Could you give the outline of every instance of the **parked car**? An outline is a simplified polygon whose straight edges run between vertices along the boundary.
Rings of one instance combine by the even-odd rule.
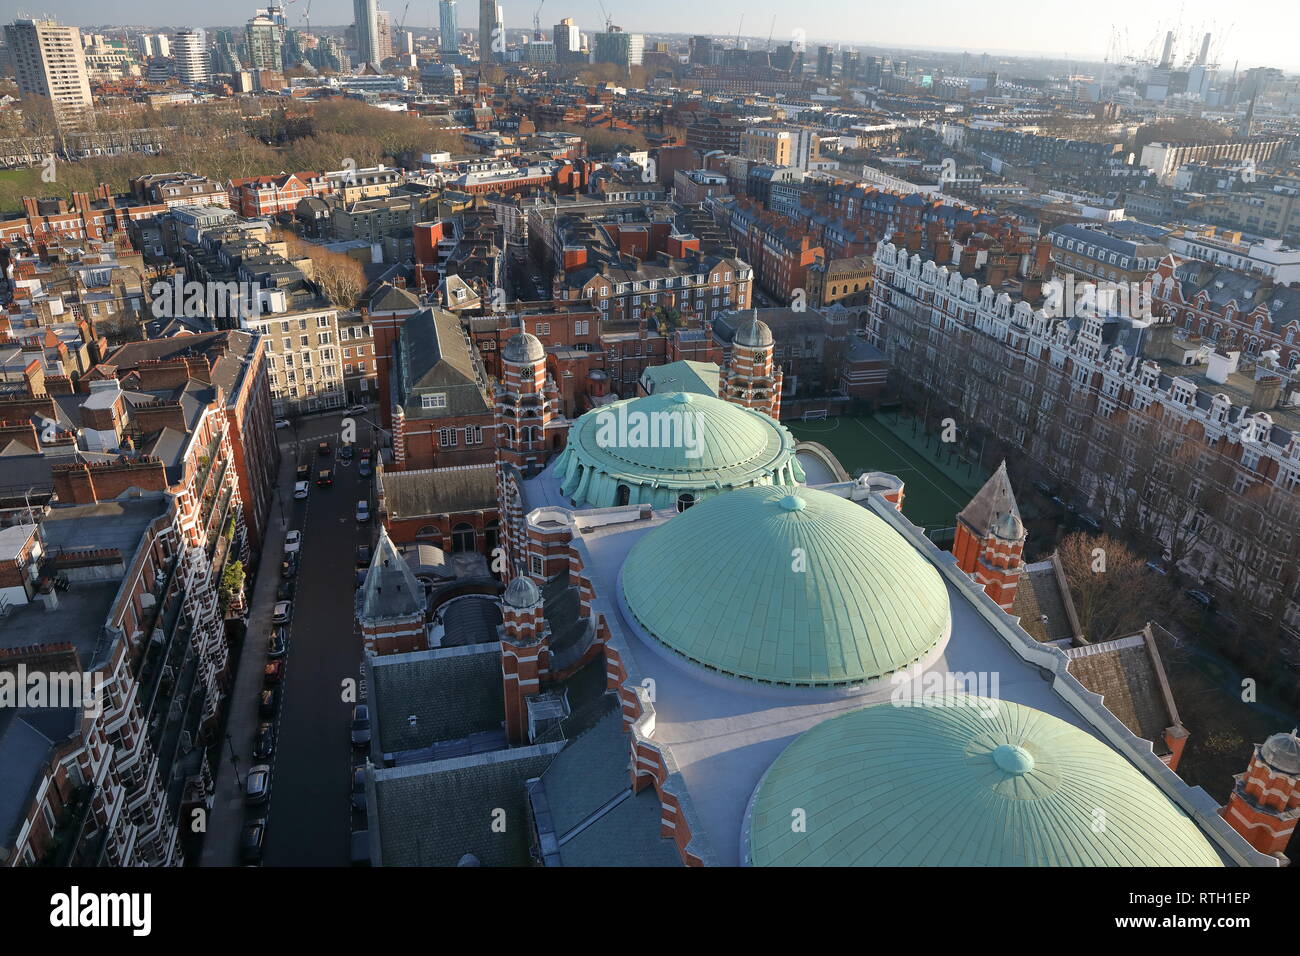
[[[1049,498],[1055,497],[1058,493],[1059,489],[1054,485],[1048,482],[1042,480],[1038,480],[1033,483],[1034,488],[1040,493]]]
[[[370,514],[369,505],[367,500],[358,500],[355,513],[356,521],[360,523],[368,522],[370,519]]]
[[[318,474],[316,481],[317,487],[330,487],[333,483],[332,471],[329,469],[322,469]]]
[[[286,533],[283,551],[287,554],[297,552],[300,548],[302,535],[300,530],[292,530]]]
[[[321,456],[329,456],[331,453],[331,444],[327,441],[321,441],[318,445],[318,454]]]
[[[359,449],[359,454],[362,459],[372,459],[373,457],[371,447],[366,446]]]
[[[264,689],[259,696],[259,714],[261,717],[268,718],[274,717],[278,709],[280,698],[280,688]]]
[[[358,812],[365,814],[367,807],[367,802],[365,784],[365,773],[364,766],[353,768],[352,778],[351,807]]]
[[[245,865],[260,865],[262,860],[266,823],[265,819],[258,819],[245,824],[241,838],[240,848],[241,860]]]
[[[294,552],[284,556],[280,569],[281,577],[287,579],[291,579],[295,577],[298,571],[298,553]]]
[[[301,481],[305,481],[310,478],[311,468],[309,464],[304,463],[297,466],[296,473],[296,480]]]
[[[1152,572],[1164,576],[1168,574],[1168,569],[1161,563],[1155,560],[1146,562],[1146,568]]]
[[[359,463],[358,468],[358,473],[360,477],[366,478],[371,476],[372,470],[370,459],[366,458],[362,458]]]
[[[354,454],[354,450],[352,444],[343,444],[340,449],[340,457],[344,460],[352,460]]]
[[[275,427],[277,430],[291,427],[291,424],[289,420],[281,418],[275,420]]]
[[[277,586],[276,595],[277,601],[287,602],[292,599],[294,592],[294,580],[290,578],[281,581]]]
[[[271,783],[271,767],[266,764],[256,765],[249,771],[245,786],[245,797],[247,805],[255,805],[265,803],[269,798]]]
[[[347,410],[347,414],[353,416],[364,415],[368,413],[369,407],[363,404],[357,404],[350,406]]]
[[[276,738],[275,725],[269,721],[260,723],[255,738],[252,753],[254,759],[263,760],[269,760],[274,754]]]
[[[309,492],[309,483],[306,481],[298,481],[295,484],[293,497],[298,500],[307,499]]]
[[[359,545],[356,550],[356,566],[359,568],[368,568],[371,560],[371,548],[367,545]]]
[[[279,624],[287,624],[292,615],[292,602],[288,600],[281,600],[274,605],[272,623]]]
[[[1188,588],[1184,592],[1188,597],[1206,609],[1212,608],[1214,604],[1214,598],[1204,590],[1192,588]]]
[[[1098,520],[1088,515],[1080,514],[1075,516],[1078,524],[1085,530],[1094,534],[1099,534],[1102,530],[1102,526]]]
[[[286,629],[282,626],[276,626],[272,631],[268,638],[267,653],[268,658],[275,659],[282,657],[287,653],[287,640]]]
[[[285,664],[284,660],[273,660],[267,662],[264,668],[264,685],[269,686],[279,685],[283,679]]]
[[[351,741],[354,747],[364,747],[369,745],[371,737],[370,721],[368,707],[364,704],[358,704],[353,710],[351,725]]]

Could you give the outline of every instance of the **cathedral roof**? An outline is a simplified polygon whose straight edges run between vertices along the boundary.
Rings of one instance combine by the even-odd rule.
[[[806,866],[1222,866],[1221,858],[1193,821],[1148,778],[1103,741],[1057,717],[1011,701],[977,697],[937,697],[913,706],[874,705],[825,721],[795,739],[772,764],[755,791],[744,826],[745,853],[753,865]],[[791,807],[805,810],[807,827],[792,827]]]
[[[623,571],[623,589],[631,614],[653,637],[688,659],[725,674],[765,683],[802,686],[851,685],[883,677],[927,656],[950,633],[949,598],[939,574],[909,543],[867,509],[836,495],[806,487],[762,486],[736,489],[700,503],[647,535],[630,553]]]
[[[627,487],[625,504],[650,503],[657,507],[670,507],[685,493],[697,499],[731,488],[762,484],[803,482],[803,472],[795,457],[795,439],[785,427],[763,413],[703,393],[658,391],[651,395],[615,402],[587,412],[572,425],[566,446],[554,465],[565,496],[579,503],[603,508],[620,504],[618,486]]]

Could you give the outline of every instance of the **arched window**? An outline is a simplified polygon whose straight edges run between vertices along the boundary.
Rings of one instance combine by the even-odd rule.
[[[440,536],[440,533],[436,526],[432,525],[427,525],[419,528],[416,533],[416,537],[435,537]]]
[[[620,506],[629,504],[630,498],[630,490],[628,486],[624,484],[617,485],[616,496],[616,505]]]
[[[688,493],[683,493],[678,496],[677,503],[677,512],[683,512],[695,504],[695,495]]]
[[[452,537],[453,553],[471,552],[475,550],[475,531],[471,525],[464,523],[459,523],[453,528]]]

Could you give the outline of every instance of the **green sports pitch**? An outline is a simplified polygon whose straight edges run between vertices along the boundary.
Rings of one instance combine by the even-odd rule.
[[[797,439],[822,443],[833,452],[850,475],[854,477],[864,471],[882,471],[899,477],[905,484],[903,512],[913,523],[929,531],[950,528],[955,524],[955,516],[974,496],[950,475],[959,473],[963,483],[981,482],[988,476],[983,473],[973,474],[966,463],[957,461],[951,467],[939,463],[913,448],[872,416],[843,416],[817,421],[794,420],[785,422]]]

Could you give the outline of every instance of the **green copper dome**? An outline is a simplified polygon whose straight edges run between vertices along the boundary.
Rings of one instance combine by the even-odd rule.
[[[572,424],[565,449],[555,462],[563,494],[580,506],[609,507],[624,504],[648,503],[657,508],[690,504],[728,489],[758,484],[803,482],[804,473],[795,456],[795,441],[787,429],[763,413],[704,394],[684,392],[660,392],[652,395],[619,401],[588,412]]]
[[[643,628],[665,645],[690,660],[732,676],[770,683],[801,685],[848,685],[887,675],[927,655],[948,633],[950,625],[948,593],[937,571],[884,521],[854,502],[807,487],[765,486],[732,490],[701,503],[646,535],[631,551],[623,567],[622,586],[628,609]]]
[[[875,705],[828,720],[796,738],[773,763],[757,789],[744,825],[748,861],[755,865],[798,866],[1221,866],[1221,859],[1198,827],[1139,770],[1095,737],[1053,716],[1016,703],[975,697],[931,698],[932,706]]]

